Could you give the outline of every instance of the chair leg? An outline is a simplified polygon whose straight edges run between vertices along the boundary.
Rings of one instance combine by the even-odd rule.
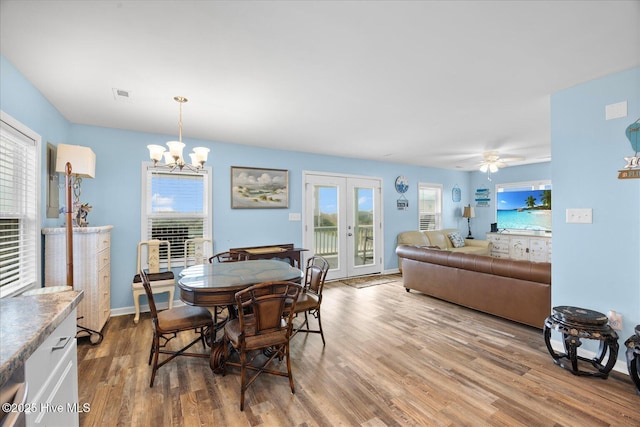
[[[246,366],[247,360],[245,351],[241,350],[240,353],[241,376],[241,393],[240,410],[242,411],[244,410],[245,392],[247,387],[246,382]]]
[[[140,309],[139,298],[141,295],[140,291],[134,290],[133,293],[134,306],[135,310],[134,322],[136,325],[139,321],[140,315]]]
[[[323,332],[321,320],[321,316],[320,307],[318,307],[317,310],[317,316],[319,328],[319,332],[320,332],[323,344],[323,348],[325,345],[325,340]]]
[[[290,358],[289,349],[289,343],[288,340],[285,346],[285,354],[287,365],[287,370],[292,394],[296,393],[295,392],[293,378],[292,374]]]
[[[157,334],[158,333],[154,333],[154,337],[153,350],[154,354],[153,361],[152,373],[150,383],[150,387],[153,387],[155,377],[158,367],[158,359],[160,350],[159,347],[159,338]]]

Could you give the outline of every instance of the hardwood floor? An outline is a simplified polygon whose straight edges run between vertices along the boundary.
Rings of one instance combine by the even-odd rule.
[[[159,369],[153,389],[148,386],[151,370],[147,363],[151,339],[151,326],[148,312],[143,314],[138,325],[133,324],[133,315],[111,318],[106,327],[104,341],[95,347],[82,338],[78,347],[80,404],[90,403],[91,411],[80,414],[80,426],[366,426],[370,427],[387,426],[640,426],[640,398],[627,375],[613,371],[607,380],[575,376],[553,364],[544,344],[541,331],[434,299],[417,292],[406,293],[400,281],[360,289],[327,282],[323,302],[323,323],[327,344],[323,351],[320,335],[297,335],[291,343],[292,364],[296,393],[291,394],[287,378],[262,375],[247,391],[244,413],[239,410],[239,370],[231,369],[225,377],[211,373],[206,359],[181,357]]]

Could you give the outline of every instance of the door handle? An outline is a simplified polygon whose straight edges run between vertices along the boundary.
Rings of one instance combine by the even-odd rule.
[[[348,233],[348,234],[346,235],[350,237],[354,235],[352,233]]]

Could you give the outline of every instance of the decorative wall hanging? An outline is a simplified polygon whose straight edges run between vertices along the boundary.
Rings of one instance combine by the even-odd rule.
[[[231,166],[231,208],[288,208],[288,170]]]
[[[408,210],[409,204],[408,199],[403,195],[402,195],[398,198],[397,203],[397,209],[400,210]]]
[[[395,188],[398,193],[402,195],[397,199],[397,210],[408,210],[409,204],[408,199],[403,195],[408,191],[409,187],[409,180],[404,176],[401,175],[396,178],[395,184]]]
[[[452,192],[452,201],[456,203],[460,202],[461,200],[461,190],[457,185],[453,187]]]
[[[401,175],[396,178],[395,184],[395,188],[398,193],[403,194],[407,192],[409,187],[409,183],[408,179],[404,176]]]
[[[489,207],[490,201],[491,201],[490,194],[490,190],[485,188],[478,188],[480,189],[476,189],[475,196],[476,207]]]
[[[640,179],[640,158],[639,154],[640,148],[639,136],[640,132],[640,118],[637,121],[628,126],[625,133],[630,142],[632,149],[635,153],[633,157],[625,157],[624,159],[626,163],[623,170],[619,170],[618,179]]]

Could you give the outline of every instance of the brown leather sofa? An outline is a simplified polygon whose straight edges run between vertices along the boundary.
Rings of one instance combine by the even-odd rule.
[[[404,245],[397,246],[396,253],[402,260],[403,282],[407,292],[413,289],[434,297],[541,329],[545,320],[551,314],[551,264],[498,258]]]

